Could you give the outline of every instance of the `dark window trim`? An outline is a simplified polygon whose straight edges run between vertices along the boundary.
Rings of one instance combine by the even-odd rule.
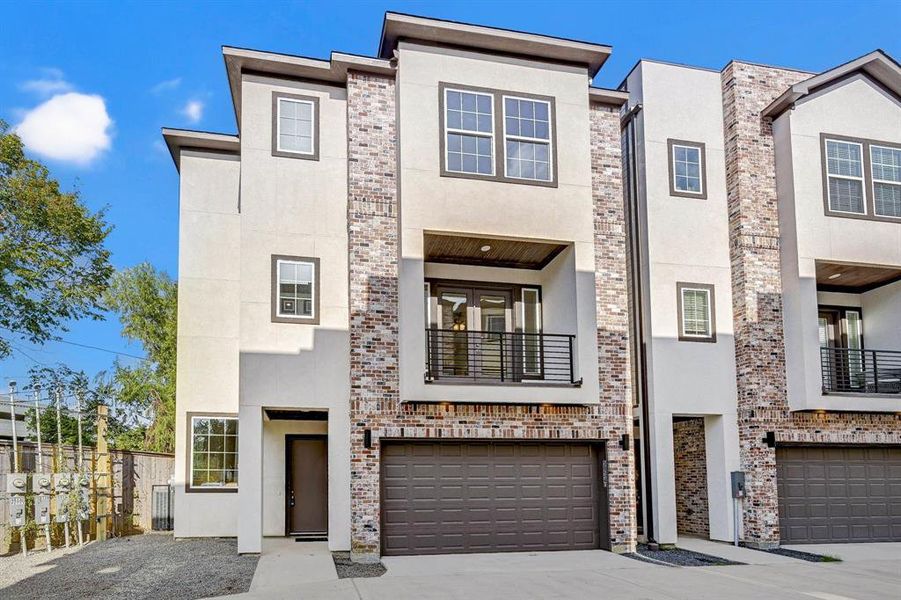
[[[554,97],[500,89],[461,85],[445,82],[439,82],[439,154],[440,176],[445,177],[458,178],[556,188],[558,184],[556,105]],[[494,145],[494,175],[485,175],[447,171],[446,164],[445,98],[447,89],[486,94],[490,94],[492,98]],[[549,106],[551,158],[552,179],[547,181],[508,177],[504,175],[506,166],[505,145],[505,125],[503,117],[503,100],[505,96],[547,102]]]
[[[687,342],[716,343],[716,318],[715,295],[715,287],[711,284],[684,282],[677,282],[677,310],[678,332],[678,340]],[[706,337],[692,336],[686,336],[683,329],[684,322],[683,317],[682,294],[683,289],[706,289],[709,293],[710,319],[710,327],[711,335]]]
[[[668,138],[667,141],[667,153],[669,180],[669,195],[675,197],[680,197],[706,200],[708,196],[706,157],[706,144],[702,142],[698,142]],[[702,188],[700,193],[696,193],[677,190],[675,186],[674,151],[675,146],[691,147],[699,149],[700,156],[701,184]]]
[[[271,135],[272,139],[271,150],[272,157],[280,157],[319,161],[320,117],[320,101],[319,97],[286,93],[277,91],[272,91],[272,128]],[[307,154],[278,150],[278,100],[282,99],[299,100],[313,103],[313,154]]]
[[[185,466],[186,472],[185,489],[185,493],[237,493],[240,485],[240,457],[238,465],[238,485],[234,487],[195,487],[191,485],[193,479],[191,469],[192,465],[193,447],[193,432],[192,421],[194,417],[227,418],[231,418],[238,419],[238,413],[220,412],[186,412],[186,461]],[[239,420],[238,427],[238,449],[240,449],[240,441],[241,433]]]
[[[272,254],[271,259],[271,323],[284,323],[308,325],[320,325],[320,258],[288,255],[280,255]],[[278,314],[278,264],[279,260],[284,261],[312,263],[314,267],[313,280],[313,317],[294,317],[282,316]]]
[[[861,349],[866,349],[865,340],[865,325],[862,307],[858,306],[827,304],[818,304],[818,316],[820,312],[835,312],[839,320],[839,332],[841,336],[841,348],[848,348],[847,316],[847,312],[857,312],[860,319],[861,331],[860,335]]]
[[[820,143],[821,171],[823,190],[823,200],[824,214],[828,217],[844,218],[895,223],[901,223],[901,217],[896,217],[877,215],[875,211],[875,201],[874,184],[872,176],[871,157],[870,149],[873,145],[901,150],[901,144],[878,140],[852,137],[834,134],[820,133]],[[862,214],[834,211],[830,209],[828,190],[828,178],[826,146],[826,140],[856,143],[861,145],[863,165],[863,181],[864,207],[867,214]]]

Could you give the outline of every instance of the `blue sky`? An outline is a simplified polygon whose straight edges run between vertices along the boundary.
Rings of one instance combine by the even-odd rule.
[[[0,47],[0,117],[15,126],[27,120],[33,141],[28,150],[48,164],[65,187],[77,186],[90,207],[108,207],[108,219],[115,227],[108,244],[117,268],[146,261],[177,275],[177,175],[158,133],[162,125],[234,133],[235,125],[219,46],[231,45],[326,58],[332,49],[372,55],[377,49],[384,11],[391,10],[611,44],[614,52],[594,84],[614,88],[639,58],[651,58],[719,69],[732,58],[819,72],[879,47],[901,58],[901,2],[555,2],[204,2],[106,3],[18,2],[5,5]],[[33,364],[62,362],[92,372],[110,367],[115,354],[58,343],[39,348],[17,341],[17,353],[0,364],[0,379],[22,378]],[[131,354],[142,354],[141,348],[120,339],[118,322],[113,318],[103,322],[75,322],[63,339]],[[53,119],[76,110],[80,117],[71,138],[60,148]]]

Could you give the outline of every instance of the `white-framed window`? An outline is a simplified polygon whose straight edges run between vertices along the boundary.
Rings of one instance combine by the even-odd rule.
[[[277,118],[276,151],[311,156],[316,154],[315,143],[316,103],[311,100],[300,99],[288,97],[277,97]]]
[[[190,420],[190,445],[191,449],[189,471],[190,480],[189,487],[200,489],[237,489],[238,481],[238,417],[191,415]]]
[[[672,179],[673,190],[685,194],[695,194],[700,195],[704,194],[704,181],[702,151],[701,146],[671,143]]]
[[[714,290],[712,285],[703,284],[677,283],[678,301],[679,339],[683,341],[715,341],[714,296]]]
[[[542,349],[540,336],[536,335],[542,332],[540,290],[536,288],[528,288],[524,287],[521,291],[521,326],[524,334],[523,339],[523,371],[524,375],[539,376],[542,372]]]
[[[283,319],[302,319],[309,320],[318,318],[316,311],[316,288],[317,266],[314,260],[299,260],[283,258],[276,258],[277,291],[276,316]]]
[[[839,213],[866,214],[866,206],[864,190],[863,147],[860,143],[826,138],[825,146],[828,205],[830,211]]]
[[[549,181],[553,180],[552,143],[551,129],[552,125],[550,102],[528,98],[505,95],[503,99],[503,109],[505,160],[504,167],[506,177],[526,180]]]
[[[447,172],[491,176],[495,175],[494,158],[494,102],[492,94],[449,88],[444,88],[445,130],[445,168]]]
[[[901,148],[870,144],[870,155],[874,214],[879,216],[901,218]]]

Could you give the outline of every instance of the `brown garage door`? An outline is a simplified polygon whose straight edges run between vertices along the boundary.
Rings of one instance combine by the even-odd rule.
[[[784,447],[776,450],[781,539],[785,543],[815,543],[901,541],[901,447]]]
[[[382,451],[382,542],[384,555],[427,554],[567,549],[591,549],[607,546],[606,523],[606,495],[600,486],[601,446],[582,443],[461,442],[385,442]]]

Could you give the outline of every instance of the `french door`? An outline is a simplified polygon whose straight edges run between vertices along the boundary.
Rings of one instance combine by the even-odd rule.
[[[437,328],[441,331],[435,340],[433,349],[438,359],[439,373],[446,377],[501,378],[511,371],[513,348],[509,342],[513,328],[513,299],[512,290],[500,289],[482,289],[473,287],[438,285],[435,291],[437,302]]]

